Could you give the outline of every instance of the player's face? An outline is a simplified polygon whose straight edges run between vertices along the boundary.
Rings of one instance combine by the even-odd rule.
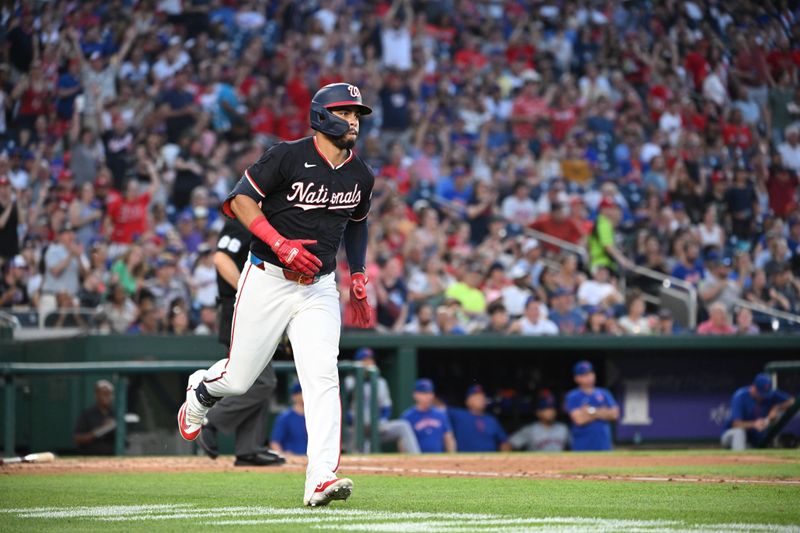
[[[422,410],[426,410],[430,408],[433,404],[434,397],[433,393],[425,392],[414,392],[414,400],[417,407]]]
[[[486,407],[486,398],[485,394],[481,393],[476,393],[469,396],[466,401],[466,405],[470,410],[477,411],[483,411]]]
[[[334,115],[348,122],[350,128],[348,132],[341,136],[333,139],[332,140],[337,147],[341,149],[350,149],[354,147],[359,133],[360,115],[356,107],[345,107],[331,110]]]
[[[596,377],[594,372],[590,372],[583,374],[574,377],[577,384],[581,387],[593,387],[595,384]]]
[[[545,408],[543,409],[538,409],[536,412],[537,418],[541,421],[545,423],[551,423],[555,420],[556,414],[556,410],[553,408]]]

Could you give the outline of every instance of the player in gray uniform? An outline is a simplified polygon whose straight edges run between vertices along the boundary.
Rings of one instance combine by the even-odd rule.
[[[379,413],[379,431],[380,441],[384,443],[394,442],[401,453],[416,454],[421,453],[415,432],[407,420],[399,419],[390,419],[392,407],[392,402],[387,380],[381,376],[378,380],[377,390]],[[357,350],[354,355],[353,360],[361,362],[367,366],[377,366],[373,349],[365,347]],[[364,409],[363,414],[365,422],[365,431],[369,433],[371,396],[371,389],[369,383],[364,383]],[[353,397],[355,392],[356,382],[352,375],[345,378],[344,387],[346,393]],[[349,416],[354,417],[352,409]]]
[[[553,395],[545,389],[538,396],[536,412],[537,422],[523,427],[510,436],[509,441],[513,449],[528,451],[563,451],[569,443],[569,429],[565,424],[556,421],[556,401]]]
[[[235,431],[235,466],[266,466],[284,464],[286,459],[263,447],[266,437],[266,419],[275,390],[277,379],[271,362],[259,376],[249,390],[244,395],[228,397],[219,402],[207,413],[198,443],[208,456],[215,460],[218,455],[217,432],[230,433]],[[214,257],[217,276],[219,300],[219,342],[230,349],[231,325],[237,284],[248,253],[251,236],[238,220],[228,220],[222,230]]]

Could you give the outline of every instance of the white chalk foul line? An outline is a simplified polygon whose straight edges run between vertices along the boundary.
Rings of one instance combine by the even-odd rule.
[[[473,513],[395,512],[342,509],[277,508],[254,506],[234,506],[215,508],[202,508],[189,504],[122,506],[35,507],[31,508],[0,509],[0,513],[15,514],[20,518],[39,519],[81,518],[92,521],[122,522],[192,519],[197,524],[221,527],[263,526],[284,524],[307,525],[314,529],[348,531],[372,531],[382,533],[459,533],[464,532],[499,533],[519,533],[535,531],[611,533],[621,531],[628,533],[652,533],[658,531],[697,533],[720,533],[734,531],[751,531],[765,533],[800,533],[800,527],[771,524],[732,523],[728,524],[695,524],[677,520],[647,520],[568,517],[516,518],[495,514]]]

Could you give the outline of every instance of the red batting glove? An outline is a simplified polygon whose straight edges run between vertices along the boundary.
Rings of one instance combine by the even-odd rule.
[[[351,275],[350,300],[353,310],[354,326],[361,328],[365,328],[369,327],[371,315],[371,308],[367,300],[367,296],[366,285],[368,280],[364,273],[358,272]]]
[[[269,245],[280,261],[289,268],[307,276],[315,276],[319,271],[322,263],[318,257],[307,250],[303,246],[317,244],[317,240],[288,240],[277,232],[264,217],[259,217],[250,224],[249,229],[254,235]]]

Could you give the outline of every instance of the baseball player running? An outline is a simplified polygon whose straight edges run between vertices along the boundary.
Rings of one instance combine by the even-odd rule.
[[[286,459],[262,447],[266,437],[266,414],[273,397],[277,379],[273,368],[271,363],[265,367],[249,390],[244,395],[228,397],[219,402],[207,413],[198,442],[208,456],[215,460],[218,455],[217,431],[226,433],[235,432],[235,466],[267,466],[285,463]],[[227,221],[221,232],[214,257],[214,263],[216,267],[219,299],[219,342],[230,348],[231,324],[238,280],[247,258],[251,236],[237,219]]]
[[[366,224],[374,178],[370,169],[352,150],[358,135],[360,117],[372,111],[363,104],[359,88],[351,84],[338,83],[325,86],[313,96],[310,115],[314,136],[274,145],[247,169],[222,206],[226,216],[239,219],[254,236],[238,287],[232,322],[229,357],[189,376],[185,402],[177,413],[180,433],[187,441],[197,439],[205,413],[222,397],[243,395],[267,365],[285,329],[290,340],[303,396],[309,441],[304,505],[320,506],[349,497],[354,486],[350,479],[337,477],[341,446],[341,410],[337,364],[341,319],[338,293],[334,279],[335,255],[343,238],[351,275],[350,291],[356,326],[365,327],[369,320],[369,306],[366,300],[365,258],[368,233]]]

